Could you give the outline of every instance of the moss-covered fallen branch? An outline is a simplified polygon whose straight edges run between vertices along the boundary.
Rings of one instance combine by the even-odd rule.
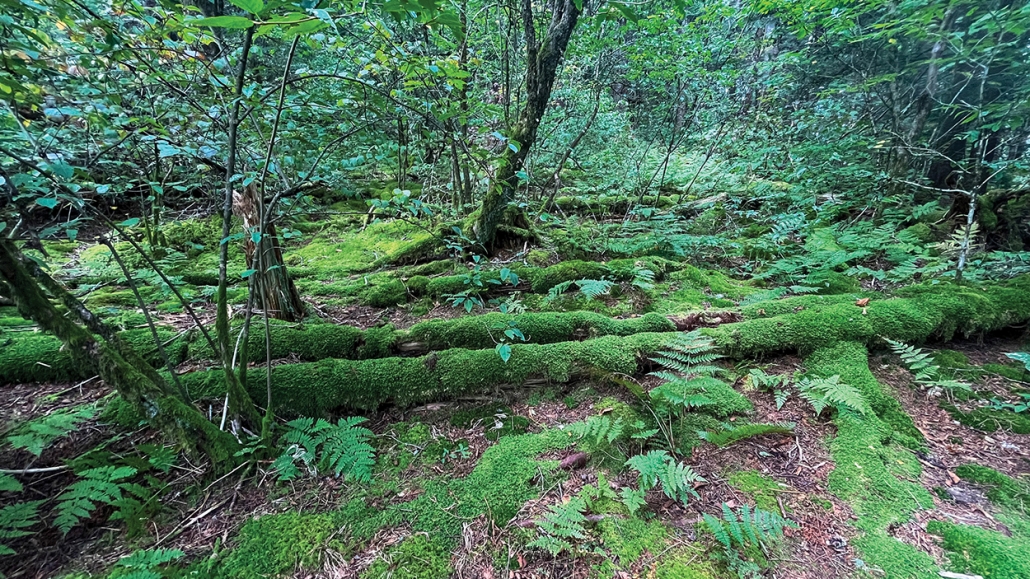
[[[504,329],[518,328],[530,343],[545,344],[586,339],[609,335],[624,336],[646,332],[675,332],[675,324],[665,317],[657,314],[648,314],[643,317],[621,320],[590,312],[571,312],[566,313],[531,313],[512,315],[495,313],[444,320],[431,320],[417,324],[408,330],[394,330],[392,326],[361,330],[355,327],[320,323],[301,326],[276,324],[271,327],[271,350],[273,359],[293,357],[306,361],[316,361],[328,358],[353,359],[370,359],[398,355],[412,356],[450,348],[490,349],[505,338]],[[250,330],[249,358],[251,362],[264,361],[266,350],[263,326],[256,324]],[[215,356],[207,344],[198,340],[191,345],[190,358],[196,360],[213,360]]]
[[[16,383],[49,382],[80,380],[94,376],[91,369],[75,362],[70,354],[63,349],[61,341],[52,335],[40,333],[0,331],[0,385]],[[125,341],[151,365],[156,367],[163,365],[149,328],[125,330],[118,335]],[[188,341],[186,336],[165,328],[158,328],[158,333],[173,364],[178,364],[186,359]]]
[[[677,262],[655,257],[637,259],[622,259],[612,260],[607,263],[571,260],[548,267],[513,265],[508,268],[520,278],[519,284],[512,286],[501,282],[500,269],[482,271],[478,278],[483,284],[481,294],[515,291],[544,294],[557,285],[564,282],[585,279],[606,279],[612,281],[633,281],[641,268],[653,271],[656,280],[661,280],[668,271],[680,266]],[[436,298],[478,288],[469,284],[469,275],[455,275],[431,277],[424,275],[414,275],[404,280],[389,274],[376,274],[351,282],[334,282],[327,284],[312,285],[306,288],[320,295],[356,298],[362,303],[375,307],[388,307],[402,304],[414,299],[427,297]]]
[[[350,360],[328,359],[318,362],[281,365],[273,369],[273,405],[276,410],[295,414],[316,415],[342,408],[353,410],[372,410],[388,403],[404,406],[489,391],[500,385],[521,385],[530,382],[564,383],[593,372],[634,374],[646,356],[662,349],[675,334],[669,333],[643,333],[624,337],[610,336],[579,342],[564,342],[553,344],[518,344],[513,346],[511,358],[505,363],[493,349],[483,350],[451,349],[417,358],[384,358],[368,360]],[[184,375],[183,381],[194,396],[212,396],[225,392],[222,371],[206,371]],[[248,389],[263,399],[265,389],[264,370],[254,369],[248,373]]]
[[[969,335],[991,331],[1030,320],[1030,276],[1022,276],[1003,283],[985,285],[927,284],[900,289],[895,298],[872,300],[863,308],[849,301],[841,303],[831,298],[827,306],[810,299],[808,307],[796,312],[754,319],[704,331],[732,356],[749,356],[787,351],[810,352],[835,342],[850,341],[870,344],[883,337],[910,343],[918,343],[933,337],[949,340],[957,333]],[[761,315],[756,308],[748,312],[752,315]],[[770,311],[780,311],[769,304]]]

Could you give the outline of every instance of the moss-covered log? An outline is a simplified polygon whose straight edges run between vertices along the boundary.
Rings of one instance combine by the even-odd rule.
[[[647,355],[662,349],[675,334],[667,333],[643,333],[625,337],[609,336],[581,342],[565,342],[547,345],[533,344],[514,344],[511,358],[505,363],[493,349],[485,350],[451,349],[417,358],[386,358],[360,361],[328,359],[313,363],[288,364],[273,369],[273,404],[277,411],[307,415],[318,415],[337,409],[372,410],[388,403],[404,406],[489,391],[499,385],[521,385],[529,382],[564,383],[591,372],[635,374]],[[216,395],[224,392],[224,378],[219,370],[184,375],[183,379],[193,396]],[[248,373],[248,388],[257,393],[264,392],[265,378],[263,370],[254,369]],[[727,387],[728,395],[737,394]]]
[[[966,336],[995,330],[1030,320],[1030,276],[1022,276],[1003,283],[979,285],[929,284],[908,287],[898,291],[896,298],[872,300],[864,308],[849,302],[839,303],[832,295],[825,298],[829,305],[811,305],[797,312],[755,319],[706,330],[732,356],[749,356],[787,351],[809,352],[837,342],[848,341],[870,344],[883,337],[910,343],[918,343],[934,337],[947,340],[958,333]],[[761,315],[757,307],[751,315]]]
[[[521,279],[516,286],[501,283],[499,271],[482,271],[479,277],[484,284],[483,293],[510,291],[518,291],[544,294],[557,285],[564,282],[584,279],[605,279],[613,281],[630,281],[635,278],[639,269],[647,269],[653,272],[656,280],[660,281],[668,271],[682,266],[675,262],[657,257],[648,257],[639,259],[617,259],[605,263],[599,262],[571,260],[548,267],[538,267],[515,265],[509,268]],[[378,280],[367,285],[362,281],[339,289],[337,294],[346,297],[352,296],[360,298],[363,303],[376,307],[387,307],[406,303],[410,298],[430,297],[435,298],[468,290],[470,286],[466,275],[430,277],[415,275],[404,281],[394,278]]]
[[[0,331],[0,385],[16,383],[68,381],[85,379],[95,375],[92,368],[76,362],[75,358],[63,344],[61,340],[52,335],[25,331]],[[158,367],[164,365],[149,329],[133,329],[120,332],[118,336],[144,358],[151,366]],[[186,359],[188,343],[186,336],[160,327],[158,333],[173,364],[178,364]]]
[[[417,324],[408,330],[395,331],[391,325],[362,331],[354,327],[319,323],[302,326],[273,325],[271,333],[272,358],[295,357],[305,361],[316,361],[328,358],[359,360],[399,355],[413,356],[437,350],[456,348],[478,349],[491,348],[504,337],[504,329],[516,326],[533,344],[545,344],[586,339],[609,335],[624,336],[646,332],[675,332],[675,325],[664,316],[652,313],[639,318],[619,320],[591,312],[570,312],[566,313],[531,313],[516,315],[493,313],[475,316],[466,316],[450,320],[431,320]],[[265,361],[265,348],[263,332],[251,332],[250,362]],[[208,344],[198,340],[191,345],[190,358],[196,360],[215,359]]]

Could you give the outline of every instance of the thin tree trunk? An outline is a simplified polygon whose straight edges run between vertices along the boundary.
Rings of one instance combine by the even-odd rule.
[[[477,242],[490,253],[495,249],[497,231],[507,209],[514,199],[518,184],[518,174],[522,171],[529,152],[536,139],[537,131],[546,109],[556,77],[557,71],[581,12],[575,0],[554,0],[552,17],[543,41],[538,43],[534,21],[532,0],[522,0],[521,14],[527,52],[526,89],[526,101],[521,110],[518,119],[507,135],[510,146],[505,152],[490,188],[484,198],[476,228]]]

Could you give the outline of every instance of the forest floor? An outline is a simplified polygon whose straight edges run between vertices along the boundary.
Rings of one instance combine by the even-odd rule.
[[[537,374],[519,383],[498,382],[450,396],[432,395],[361,412],[375,436],[376,463],[369,483],[318,474],[280,483],[269,459],[212,478],[208,465],[179,456],[167,464],[152,460],[162,441],[116,408],[115,395],[101,380],[58,369],[59,348],[19,371],[39,373],[39,381],[3,380],[0,415],[7,437],[53,415],[85,407],[98,409],[35,454],[9,443],[0,448],[0,462],[25,488],[3,493],[4,504],[39,499],[46,520],[25,536],[6,540],[18,554],[0,557],[0,573],[12,578],[130,576],[121,559],[138,550],[175,549],[184,553],[174,562],[147,567],[159,577],[452,577],[480,579],[566,577],[714,578],[748,576],[740,561],[754,563],[756,576],[785,578],[936,577],[940,571],[993,578],[1030,578],[1030,414],[1015,405],[1030,388],[1030,375],[1004,354],[1028,350],[1025,328],[920,343],[946,376],[969,384],[970,390],[929,391],[884,343],[870,351],[867,364],[882,395],[897,401],[917,434],[910,442],[875,403],[874,434],[857,448],[848,445],[864,427],[842,410],[816,411],[793,385],[817,368],[812,348],[721,358],[719,377],[746,399],[747,411],[686,413],[669,434],[588,444],[565,429],[598,416],[653,424],[658,416],[633,390],[652,391],[663,381],[647,374],[646,354],[637,353],[643,372],[581,372],[566,380]],[[485,295],[541,313],[596,312],[612,320],[635,320],[648,311],[671,319],[671,330],[734,326],[757,317],[815,311],[815,306],[791,305],[789,294],[666,258],[659,279],[641,282],[640,268],[658,269],[653,262],[639,261],[628,275],[610,263],[605,273],[577,270],[559,282],[604,278],[613,282],[599,296],[567,286],[568,294],[548,295],[542,271],[566,263],[554,252],[528,246],[514,249],[480,268],[445,259],[370,269],[363,266],[424,240],[419,232],[402,227],[372,233],[324,229],[294,248],[299,286],[312,312],[306,325],[351,326],[371,331],[389,325],[400,335],[420,322],[473,320],[484,308],[453,307],[453,291],[432,289],[434,281],[524,267],[523,280]],[[49,520],[57,498],[97,462],[135,465],[147,493],[133,524],[111,519],[118,506],[99,505],[65,535]],[[51,254],[88,304],[132,329],[140,326],[138,311],[98,250],[82,245]],[[684,502],[651,488],[639,509],[628,509],[618,493],[639,487],[637,471],[626,468],[627,458],[654,449],[669,450],[704,479],[693,483],[694,496]],[[722,547],[703,517],[745,507],[775,514],[791,524],[780,537]],[[549,512],[585,497],[588,515],[554,552],[538,546]],[[176,340],[194,324],[155,284],[147,288],[161,325]],[[173,264],[207,322],[213,310],[204,300],[204,255]],[[696,432],[792,422],[789,433],[758,435],[717,447]],[[452,350],[398,337],[401,356],[421,355],[430,370]],[[850,286],[825,293],[863,316],[869,288]],[[16,344],[35,333],[5,308],[0,343]],[[199,374],[212,365],[190,345],[176,367],[182,375]],[[299,348],[273,360],[275,368],[319,363]],[[754,384],[750,370],[784,378],[782,390]],[[196,402],[215,421],[221,412],[219,396],[206,396]],[[202,238],[207,221],[196,220],[180,227]],[[590,329],[550,343],[598,339]],[[516,344],[509,365],[530,353]],[[328,417],[358,412],[326,407]],[[493,351],[497,338],[478,346]]]

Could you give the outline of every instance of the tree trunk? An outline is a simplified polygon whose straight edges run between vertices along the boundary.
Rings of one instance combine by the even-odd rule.
[[[251,290],[260,296],[258,303],[274,318],[291,322],[300,321],[304,315],[303,303],[284,263],[274,224],[268,223],[264,231],[261,231],[260,206],[256,185],[253,181],[240,192],[233,192],[233,213],[242,219],[245,233],[244,248],[248,269],[255,270],[249,278]],[[255,243],[252,232],[260,232],[259,240]]]
[[[538,128],[551,95],[557,72],[580,14],[575,0],[552,0],[548,3],[552,11],[550,24],[541,43],[537,41],[532,8],[532,0],[522,0],[521,16],[524,29],[527,57],[527,66],[525,78],[526,100],[514,125],[507,136],[510,147],[505,151],[490,188],[484,198],[476,228],[476,240],[490,253],[495,249],[498,228],[502,223],[506,211],[514,199],[518,183],[518,175],[522,170],[529,152],[536,139]]]
[[[207,420],[154,372],[144,370],[128,360],[113,345],[99,341],[88,331],[60,313],[45,295],[40,284],[30,272],[29,262],[11,240],[0,239],[0,277],[21,314],[61,340],[69,354],[79,363],[91,368],[155,427],[162,431],[166,436],[194,453],[200,452],[209,457],[219,470],[229,468],[234,462],[233,451],[237,443],[229,434],[221,431]],[[92,313],[86,310],[85,315],[92,317]],[[129,349],[130,356],[136,355]]]

